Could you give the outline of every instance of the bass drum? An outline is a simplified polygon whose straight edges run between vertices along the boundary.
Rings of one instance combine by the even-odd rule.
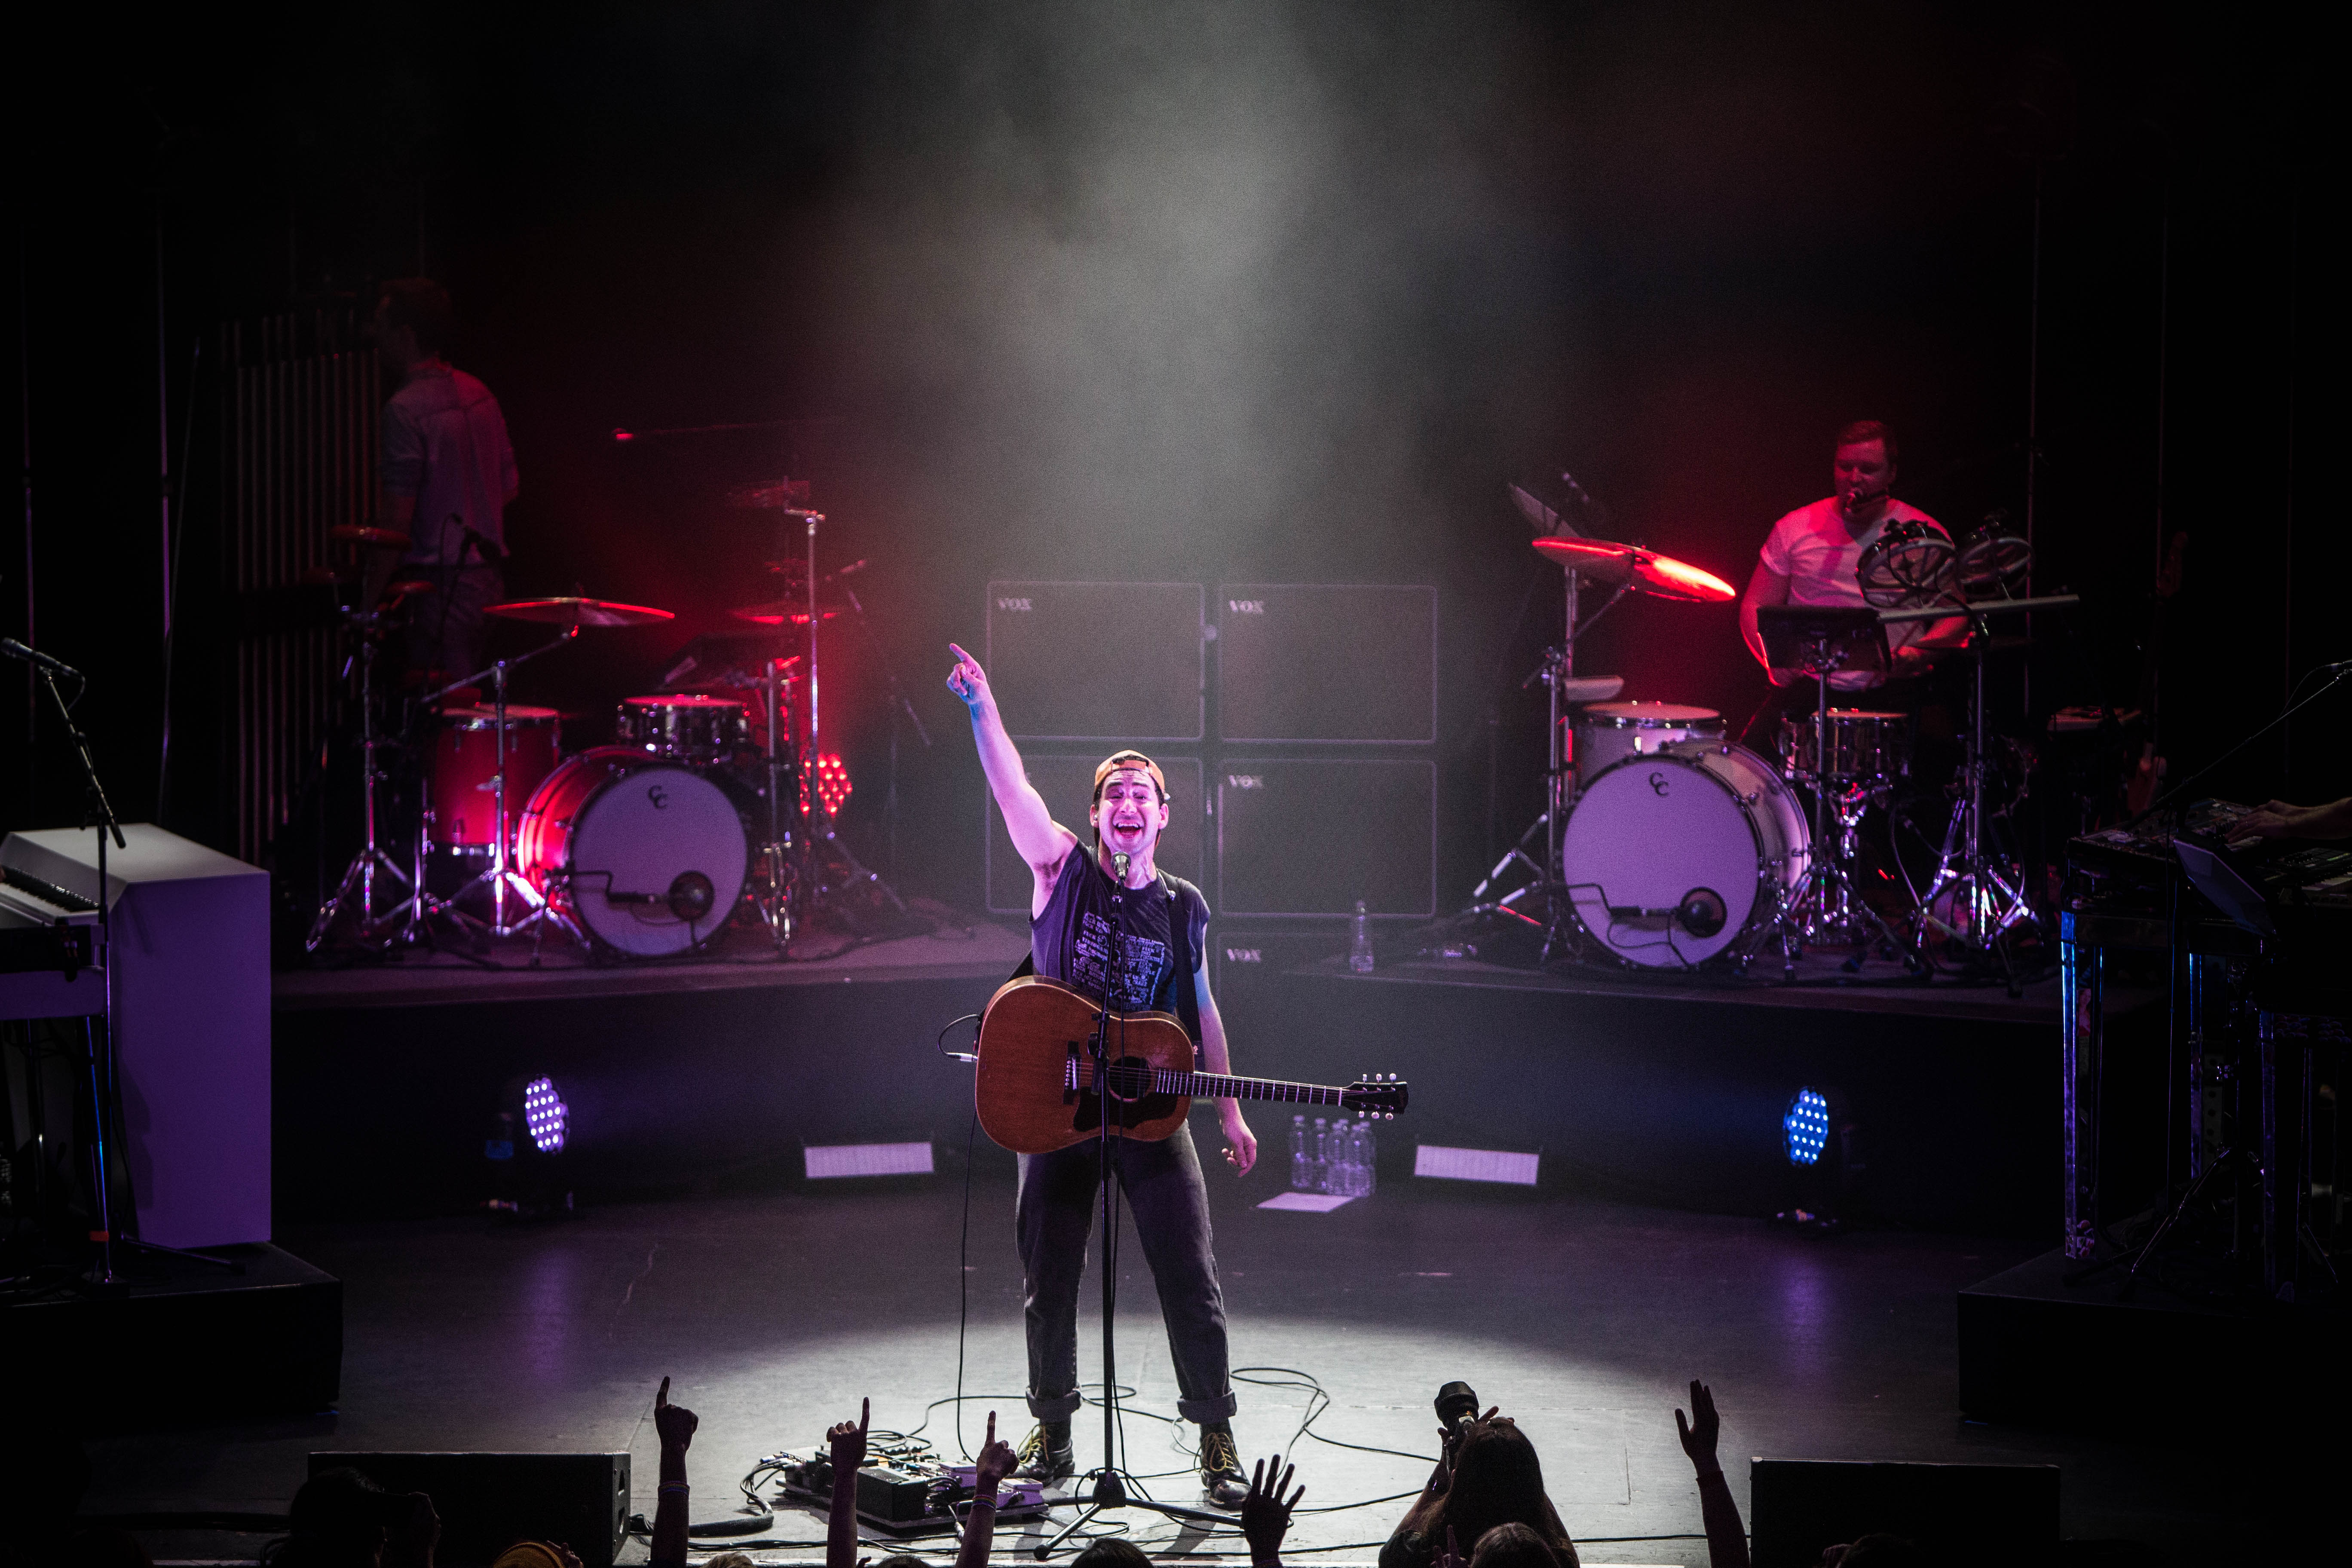
[[[1784,893],[1802,880],[1810,850],[1810,827],[1796,798],[1765,758],[1740,746],[1690,741],[1669,745],[1657,754],[1627,758],[1594,776],[1569,808],[1561,837],[1561,869],[1575,915],[1591,940],[1632,967],[1687,969],[1730,951],[1741,953],[1775,916]]]
[[[624,746],[588,750],[554,769],[532,796],[519,825],[518,861],[529,882],[593,942],[621,954],[649,957],[677,953],[701,945],[721,928],[744,896],[750,862],[749,837],[738,799],[712,775]]]

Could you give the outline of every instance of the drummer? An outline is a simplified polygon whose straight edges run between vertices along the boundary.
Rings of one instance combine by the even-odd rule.
[[[1891,495],[1896,474],[1897,442],[1886,425],[1874,419],[1848,424],[1835,437],[1832,495],[1790,511],[1773,524],[1741,601],[1740,627],[1748,650],[1767,668],[1775,689],[1748,724],[1745,743],[1769,747],[1781,715],[1811,711],[1816,698],[1813,683],[1795,671],[1771,668],[1759,630],[1758,609],[1776,605],[1863,607],[1866,603],[1858,578],[1859,561],[1893,524],[1913,521],[1948,538],[1946,529],[1927,514]],[[1934,650],[1957,646],[1965,638],[1966,622],[1955,617],[1929,625],[1905,622],[1886,628],[1894,664],[1890,675],[1848,671],[1832,677],[1832,694],[1871,691],[1869,699],[1848,698],[1876,709],[1915,712]]]

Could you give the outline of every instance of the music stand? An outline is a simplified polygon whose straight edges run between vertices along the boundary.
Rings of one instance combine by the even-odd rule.
[[[1811,836],[1803,883],[1783,906],[1782,920],[1795,921],[1801,936],[1832,924],[1842,925],[1855,942],[1858,960],[1873,931],[1893,949],[1904,946],[1885,922],[1859,894],[1840,855],[1825,853],[1832,784],[1826,762],[1831,677],[1850,672],[1886,676],[1893,663],[1884,622],[1875,609],[1866,606],[1759,606],[1758,627],[1769,667],[1811,677],[1816,682]],[[1869,792],[1848,790],[1839,814],[1842,835],[1866,811]]]

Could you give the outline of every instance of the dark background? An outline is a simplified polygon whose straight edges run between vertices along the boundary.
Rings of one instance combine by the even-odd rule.
[[[1830,432],[1854,416],[1886,418],[1904,437],[1902,493],[1957,526],[2024,503],[2037,189],[2041,190],[2038,585],[2092,596],[2043,657],[2033,700],[2142,702],[2160,669],[2162,743],[2179,779],[2273,714],[2314,666],[2346,655],[2339,522],[2313,479],[2336,449],[2331,362],[2341,320],[2313,195],[2342,187],[2340,141],[2309,102],[2319,43],[2301,21],[2176,7],[1692,4],[944,6],[252,7],[239,16],[26,40],[6,273],[5,422],[30,460],[30,540],[0,524],[0,634],[26,636],[29,561],[38,645],[91,672],[82,712],[121,815],[228,842],[216,330],[422,269],[452,287],[461,320],[454,358],[501,397],[523,479],[509,523],[512,593],[585,592],[677,609],[671,626],[604,634],[533,668],[516,698],[594,710],[650,685],[665,654],[764,589],[759,529],[715,503],[725,483],[788,470],[815,480],[828,566],[858,557],[877,640],[836,639],[825,716],[858,781],[845,831],[875,852],[890,723],[883,661],[901,671],[938,748],[902,737],[901,887],[981,903],[979,774],[943,676],[949,637],[976,647],[989,578],[1433,583],[1440,588],[1440,907],[1474,880],[1487,846],[1488,715],[1496,716],[1505,836],[1533,813],[1541,709],[1516,689],[1559,614],[1501,485],[1573,469],[1626,533],[1742,584],[1773,518],[1826,491]],[[1631,696],[1706,703],[1740,722],[1763,692],[1727,606],[1625,604],[1581,650],[1584,669],[1623,672]],[[2332,694],[2213,775],[2211,794],[2312,798],[2346,794],[2345,702]],[[0,828],[72,823],[80,788],[14,666],[0,679]],[[163,696],[158,358],[184,504],[169,791],[158,806]],[[786,431],[616,446],[612,429],[781,419]],[[2167,537],[2187,531],[2186,582],[2158,637],[2149,589]]]

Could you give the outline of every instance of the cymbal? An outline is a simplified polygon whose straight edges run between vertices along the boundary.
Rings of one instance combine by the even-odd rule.
[[[360,543],[366,546],[405,549],[412,543],[412,537],[409,533],[392,529],[371,525],[345,523],[333,525],[330,530],[331,537],[338,541]]]
[[[806,626],[809,618],[805,599],[778,601],[734,608],[729,613],[739,620],[767,626]],[[837,604],[820,604],[819,622],[828,621],[845,612],[845,607]]]
[[[726,490],[724,498],[729,506],[740,509],[772,510],[791,510],[805,507],[810,498],[809,480],[783,478],[771,480],[757,480],[736,485]]]
[[[1532,548],[1558,563],[1593,580],[1631,586],[1654,596],[1689,602],[1723,603],[1738,596],[1730,584],[1702,569],[1637,546],[1595,540],[1555,538],[1540,538],[1531,541]]]
[[[534,600],[518,601],[487,606],[485,613],[503,618],[550,624],[585,626],[629,626],[675,619],[673,611],[576,596],[562,596]]]

